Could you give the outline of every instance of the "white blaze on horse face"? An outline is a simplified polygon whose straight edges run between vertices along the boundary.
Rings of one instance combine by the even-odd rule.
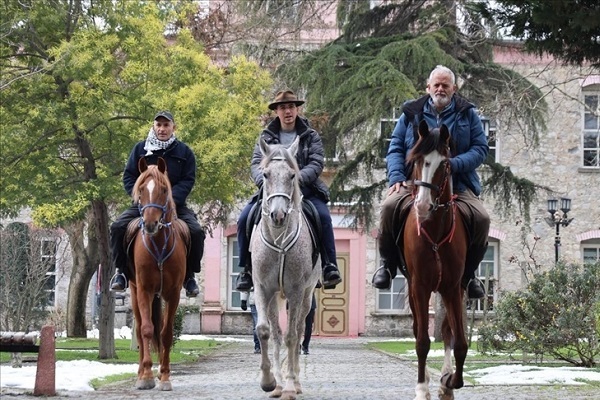
[[[434,151],[425,156],[421,171],[421,181],[431,184],[435,173],[440,165],[444,158],[441,154],[436,151]],[[421,217],[426,217],[432,208],[434,203],[432,194],[432,190],[424,186],[419,186],[415,200],[414,205],[417,210],[417,214]]]
[[[154,180],[150,180],[147,185],[147,189],[149,193],[149,199],[150,203],[153,203],[153,193],[156,185]]]

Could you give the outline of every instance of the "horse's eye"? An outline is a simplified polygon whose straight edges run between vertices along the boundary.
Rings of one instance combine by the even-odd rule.
[[[296,174],[291,174],[290,177],[291,182],[292,181],[296,178]]]
[[[269,179],[269,174],[265,172],[264,171],[263,176],[265,180]]]

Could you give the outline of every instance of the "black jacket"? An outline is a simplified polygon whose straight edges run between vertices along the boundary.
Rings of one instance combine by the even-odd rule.
[[[147,151],[144,149],[145,141],[138,142],[131,152],[123,174],[123,181],[126,192],[131,196],[133,188],[137,179],[140,175],[138,168],[138,162],[140,158],[144,157],[149,165],[157,164],[158,157],[162,157],[167,162],[167,173],[172,186],[173,197],[177,207],[184,206],[189,195],[195,183],[196,171],[196,161],[195,156],[190,148],[184,143],[176,139],[167,149],[153,151],[152,155],[146,155]]]
[[[301,180],[301,189],[304,196],[314,195],[319,197],[327,203],[329,200],[329,190],[326,184],[319,178],[324,168],[324,148],[319,133],[308,125],[308,121],[303,118],[297,117],[295,125],[296,131],[300,141],[298,152],[296,159],[300,170]],[[257,143],[253,153],[251,165],[251,175],[257,187],[261,188],[263,183],[263,174],[260,165],[262,158],[262,154],[258,142]],[[277,116],[261,133],[259,137],[263,139],[269,144],[280,144],[280,139],[281,123]]]

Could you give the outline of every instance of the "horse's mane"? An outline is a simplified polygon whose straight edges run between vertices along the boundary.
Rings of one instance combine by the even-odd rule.
[[[132,193],[132,197],[134,202],[138,202],[138,198],[139,187],[145,182],[150,179],[154,179],[158,187],[166,187],[168,194],[168,200],[167,200],[170,210],[175,210],[174,200],[172,196],[172,188],[170,182],[166,173],[162,173],[159,169],[157,165],[149,165],[146,171],[142,172],[136,181]]]
[[[275,159],[282,158],[287,163],[289,167],[293,169],[296,175],[297,179],[294,179],[294,186],[293,201],[296,203],[300,201],[300,192],[301,194],[299,183],[300,175],[300,171],[295,157],[289,152],[285,146],[281,145],[271,145],[270,147],[271,151],[261,160],[260,167],[263,169]]]
[[[417,160],[434,151],[436,151],[445,157],[449,157],[450,149],[446,142],[440,139],[440,128],[436,128],[431,130],[429,135],[421,136],[410,152],[407,158],[408,163],[416,162]]]

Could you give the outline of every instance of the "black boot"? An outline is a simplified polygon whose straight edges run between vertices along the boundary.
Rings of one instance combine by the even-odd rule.
[[[468,282],[467,287],[467,295],[469,299],[481,299],[485,297],[485,289],[482,282],[478,279],[477,278],[473,278]]]
[[[467,291],[467,295],[469,299],[480,299],[485,297],[485,289],[481,281],[475,277],[475,272],[479,266],[486,252],[488,246],[487,243],[483,246],[473,246],[468,250],[465,265],[465,270],[462,281],[462,285]]]
[[[372,279],[372,285],[376,288],[385,290],[390,289],[392,280],[395,278],[397,270],[397,266],[392,262],[387,259],[382,258],[383,265],[377,269]]]
[[[127,286],[127,280],[124,274],[122,273],[121,272],[119,268],[117,268],[115,274],[111,279],[110,282],[110,291],[115,292],[123,292],[126,290]]]
[[[244,271],[240,273],[236,279],[235,290],[242,292],[248,292],[252,289],[253,285],[252,276],[252,267],[250,263],[244,269]]]
[[[342,282],[342,278],[341,277],[338,269],[336,265],[330,262],[326,262],[322,267],[323,280],[322,284],[325,289],[335,289],[336,285]]]
[[[197,297],[200,292],[199,288],[194,277],[191,277],[186,280],[184,284],[184,288],[186,292],[186,296],[191,298],[192,297]]]

